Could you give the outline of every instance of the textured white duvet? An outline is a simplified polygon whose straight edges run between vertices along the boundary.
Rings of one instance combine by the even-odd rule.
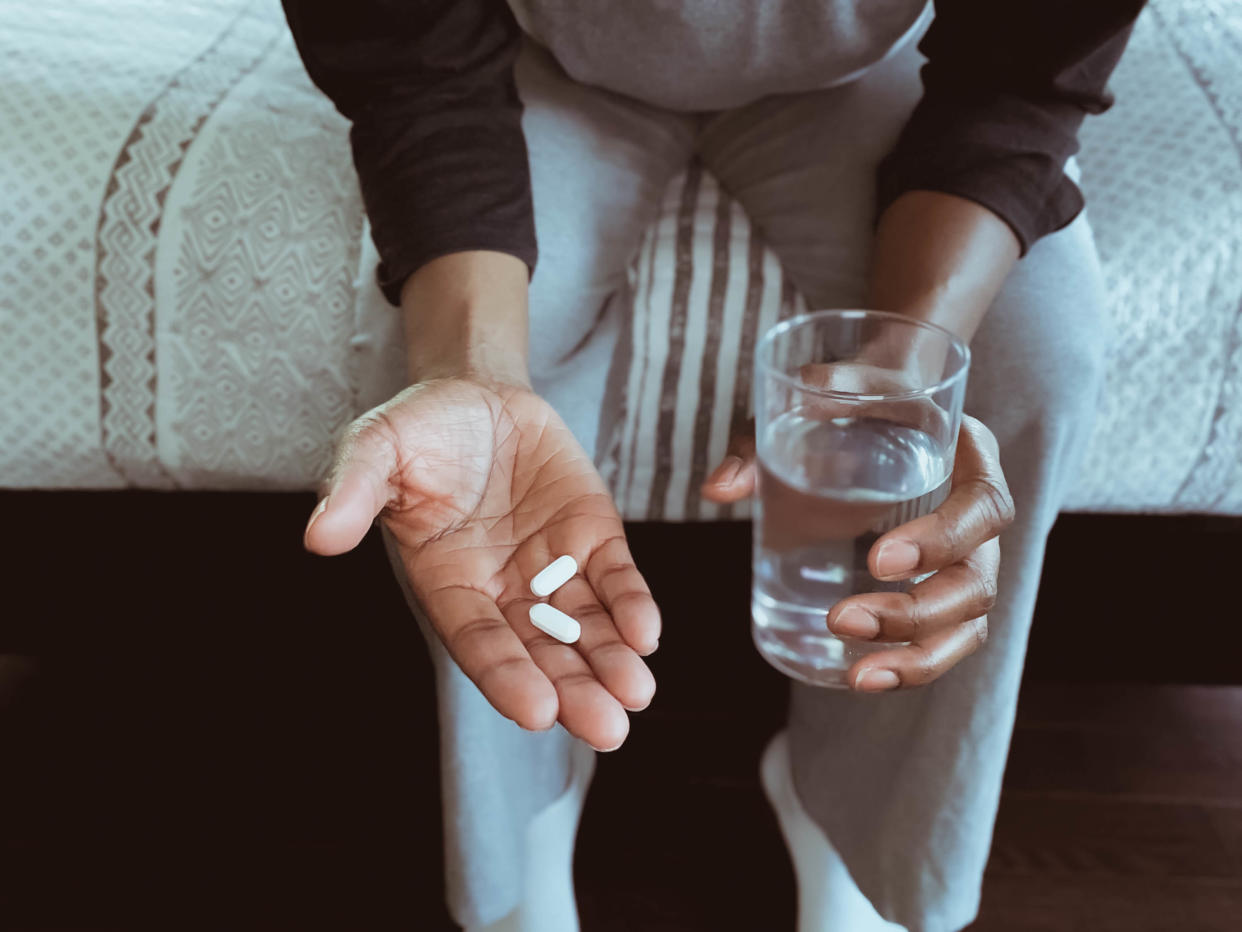
[[[306,78],[276,0],[108,0],[10,0],[0,5],[0,484],[13,487],[308,488],[325,468],[336,429],[401,378],[393,314],[375,290],[344,122]],[[1143,16],[1112,84],[1120,103],[1083,130],[1082,177],[1111,295],[1115,337],[1099,425],[1071,503],[1076,510],[1242,512],[1242,5],[1228,0],[1156,0]],[[640,405],[659,405],[661,392],[636,369],[626,374],[627,404],[601,467],[617,483],[625,471],[671,469],[671,485],[690,483],[693,464],[636,429]],[[695,274],[709,274],[715,257],[737,265],[729,289],[747,289],[752,273],[743,255],[712,257],[716,191],[708,178],[698,194]],[[713,398],[677,391],[678,429],[690,425],[699,403],[713,404],[711,453],[719,452],[735,399],[730,366],[721,365]],[[670,255],[645,251],[635,276],[665,283],[674,274]],[[769,318],[780,310],[780,270],[769,256],[762,264]],[[634,307],[636,329],[668,315],[657,299]],[[620,496],[627,517],[644,517],[649,505]],[[673,183],[666,210],[675,214],[683,185]],[[725,332],[740,335],[741,322],[725,319]]]

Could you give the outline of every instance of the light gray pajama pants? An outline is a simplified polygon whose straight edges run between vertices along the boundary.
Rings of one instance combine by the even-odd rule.
[[[1092,238],[1085,217],[1038,243],[1014,270],[972,343],[974,356],[966,407],[996,433],[1019,519],[1004,535],[999,603],[991,614],[991,639],[981,651],[929,687],[895,694],[865,695],[793,685],[789,738],[795,785],[804,806],[838,849],[856,882],[882,915],[917,932],[961,929],[976,913],[1046,539],[1085,440],[1101,375],[1104,328],[1102,289]],[[655,216],[665,185],[696,155],[752,218],[812,307],[861,306],[871,237],[875,165],[891,147],[921,91],[916,71],[922,60],[912,45],[851,84],[837,88],[764,100],[731,112],[692,115],[665,111],[571,80],[544,51],[528,47],[516,68],[530,153],[540,260],[531,288],[531,365],[537,389],[556,407],[588,450],[595,446],[606,379],[626,309],[617,297],[640,238]],[[429,641],[439,680],[449,904],[459,923],[475,925],[493,921],[513,909],[521,890],[522,848],[526,822],[566,787],[572,740],[562,729],[527,734],[495,712],[431,636]]]

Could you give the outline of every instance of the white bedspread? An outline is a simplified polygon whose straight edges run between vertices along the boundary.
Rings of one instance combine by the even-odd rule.
[[[311,488],[327,464],[334,433],[401,372],[390,311],[378,296],[362,245],[365,229],[343,121],[306,78],[276,0],[9,0],[0,9],[0,484],[10,487]],[[1112,299],[1116,335],[1100,422],[1071,505],[1081,510],[1242,512],[1242,66],[1242,5],[1230,0],[1156,0],[1144,15],[1113,82],[1119,105],[1084,129],[1083,177]],[[621,461],[672,469],[683,483],[694,465],[622,426],[603,470],[615,479]],[[699,196],[696,268],[711,270],[715,190],[708,181]],[[717,404],[712,423],[727,424],[732,385],[720,385],[712,400],[681,392],[677,430],[689,429],[697,403]],[[763,314],[773,315],[780,300],[779,270],[770,256],[763,265],[771,286]],[[671,257],[661,255],[634,274],[658,279],[672,275]],[[626,515],[643,518],[646,510],[620,497]],[[676,211],[681,184],[673,183],[666,209]],[[725,442],[722,428],[710,439],[713,455]],[[636,322],[661,308],[638,305]],[[658,405],[659,390],[640,395]]]

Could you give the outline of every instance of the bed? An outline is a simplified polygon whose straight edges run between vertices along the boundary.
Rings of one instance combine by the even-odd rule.
[[[17,488],[307,490],[323,475],[338,429],[402,382],[398,318],[375,288],[374,256],[349,156],[346,123],[305,76],[277,0],[9,0],[0,11],[0,485]],[[1077,511],[1242,513],[1242,67],[1242,5],[1226,0],[1155,0],[1144,13],[1112,84],[1119,104],[1084,128],[1080,164],[1110,294],[1114,338],[1098,424],[1068,506]],[[754,333],[800,303],[772,255],[751,249],[748,220],[708,177],[693,167],[666,192],[664,210],[634,262],[631,325],[614,361],[613,425],[599,446],[598,461],[627,519],[701,520],[723,515],[686,493],[724,448],[728,423],[748,403],[745,380]],[[668,229],[684,207],[693,218],[691,276],[725,275],[724,302],[690,301],[674,381],[635,366],[637,336],[668,348],[671,288],[677,271]],[[714,326],[732,334],[706,392],[700,374],[705,333]],[[644,426],[661,407],[674,412],[676,427],[664,448]],[[703,410],[708,428],[694,445],[685,440]],[[763,295],[757,314],[743,311],[750,288]]]

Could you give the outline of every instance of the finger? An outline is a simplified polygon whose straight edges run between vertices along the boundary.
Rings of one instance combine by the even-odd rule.
[[[965,417],[959,437],[950,494],[940,506],[930,513],[891,530],[878,539],[869,553],[869,571],[879,580],[896,580],[937,570],[960,561],[987,540],[996,536],[1014,520],[1014,505],[1000,466],[995,441],[990,432],[976,419]]]
[[[757,473],[755,453],[754,423],[752,418],[746,430],[731,437],[727,453],[722,461],[703,483],[700,491],[704,498],[719,503],[728,503],[741,500],[753,494],[757,481]]]
[[[604,686],[575,646],[563,643],[541,632],[529,621],[529,608],[537,600],[523,596],[504,605],[505,615],[534,663],[551,683],[555,690],[558,704],[558,719],[567,731],[601,751],[614,750],[624,742],[629,730],[628,715],[620,702]]]
[[[587,580],[581,576],[573,578],[554,593],[550,600],[553,605],[578,620],[581,627],[581,634],[576,646],[604,687],[629,711],[638,711],[648,706],[655,692],[655,680],[648,667],[634,650],[622,639],[612,618],[603,606]]]
[[[534,660],[494,601],[482,591],[463,586],[448,586],[419,595],[431,622],[452,658],[499,712],[528,730],[547,730],[558,718],[558,692]]]
[[[924,685],[938,678],[966,657],[978,650],[987,639],[987,616],[982,617],[932,633],[911,644],[871,654],[858,661],[847,674],[847,678],[854,689],[863,692],[879,692],[898,688]]]
[[[398,465],[395,442],[377,420],[364,416],[349,427],[339,446],[333,468],[326,483],[327,492],[312,514],[304,535],[304,544],[308,550],[324,555],[345,553],[357,546],[368,532],[374,520],[388,504],[392,496],[392,478]]]
[[[623,536],[618,535],[606,541],[591,553],[585,567],[586,577],[599,600],[612,619],[623,640],[640,655],[647,655],[656,650],[661,630],[661,615],[650,590],[636,566]]]
[[[838,636],[877,641],[914,641],[934,632],[986,614],[995,604],[1000,549],[998,540],[992,538],[960,562],[944,568],[905,592],[877,592],[852,596],[837,603],[828,613],[828,628]]]

